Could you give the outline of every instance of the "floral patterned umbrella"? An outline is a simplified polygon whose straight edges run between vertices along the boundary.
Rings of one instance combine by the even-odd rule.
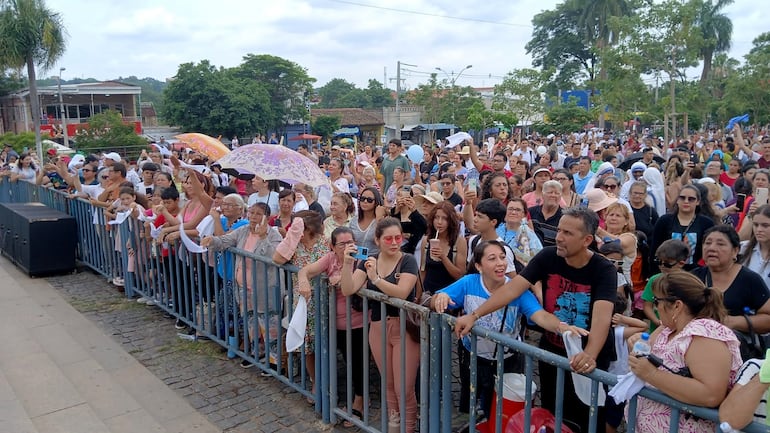
[[[177,135],[175,137],[195,150],[205,155],[213,160],[217,160],[228,154],[230,151],[222,142],[215,138],[199,133],[187,133],[183,134]]]
[[[316,187],[329,184],[328,179],[323,171],[318,167],[314,161],[295,151],[281,145],[265,144],[252,144],[239,147],[222,158],[218,162],[224,170],[230,170],[242,174],[252,174],[267,180],[278,180],[292,184],[301,183]]]

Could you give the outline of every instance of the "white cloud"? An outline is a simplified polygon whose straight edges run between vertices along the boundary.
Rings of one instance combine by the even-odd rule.
[[[459,85],[492,86],[511,69],[532,66],[524,47],[531,37],[531,20],[534,15],[557,4],[556,0],[395,0],[388,2],[369,0],[350,0],[354,3],[375,5],[379,8],[364,7],[338,0],[219,0],[215,2],[166,0],[161,5],[155,0],[105,0],[97,2],[82,0],[47,0],[48,6],[62,14],[69,34],[67,51],[59,63],[68,69],[65,75],[103,79],[132,75],[165,79],[175,74],[179,64],[209,59],[214,65],[229,67],[238,65],[246,53],[271,54],[291,60],[303,66],[321,85],[338,76],[364,87],[370,77],[382,81],[385,67],[389,78],[395,78],[397,61],[418,65],[416,73],[404,73],[405,87],[414,87],[427,80],[427,75],[439,68],[457,73],[468,64],[474,65],[457,80]],[[750,49],[752,39],[766,29],[760,12],[751,1],[739,0],[726,9],[734,24],[733,49],[730,54],[739,59]],[[394,11],[390,9],[421,12],[417,14]]]

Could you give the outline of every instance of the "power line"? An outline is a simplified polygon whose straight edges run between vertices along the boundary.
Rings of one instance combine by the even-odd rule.
[[[499,25],[513,27],[532,28],[532,25],[503,22],[465,17],[459,17],[425,12],[408,10],[393,8],[378,6],[350,1],[342,0],[329,0],[332,2],[381,10],[385,10],[393,12],[418,15],[462,21],[466,21],[482,23]]]

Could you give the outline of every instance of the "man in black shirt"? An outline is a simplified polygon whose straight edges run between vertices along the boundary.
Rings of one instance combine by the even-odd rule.
[[[544,310],[555,314],[562,322],[590,330],[583,351],[569,358],[570,366],[574,372],[585,374],[592,372],[595,368],[606,369],[615,357],[614,341],[609,336],[617,285],[617,272],[611,262],[590,250],[600,220],[594,211],[583,207],[573,207],[565,210],[559,223],[555,246],[547,247],[540,251],[516,277],[494,292],[491,297],[474,311],[457,319],[455,331],[460,335],[467,334],[479,318],[503,307],[539,281],[542,285]],[[558,393],[563,392],[564,419],[577,423],[583,431],[588,431],[590,409],[598,410],[597,431],[604,432],[604,407],[590,408],[582,403],[575,393],[571,375],[564,375],[564,389],[559,391],[556,386],[556,367],[544,362],[539,362],[542,406],[554,412]],[[550,332],[544,332],[539,347],[562,356],[567,356],[561,336]]]

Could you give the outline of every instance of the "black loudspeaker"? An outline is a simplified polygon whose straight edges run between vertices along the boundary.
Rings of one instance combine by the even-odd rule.
[[[50,208],[40,203],[0,203],[0,251],[20,268],[30,275],[38,275],[70,272],[75,269],[76,248],[77,240],[77,224],[75,219],[69,215]]]

